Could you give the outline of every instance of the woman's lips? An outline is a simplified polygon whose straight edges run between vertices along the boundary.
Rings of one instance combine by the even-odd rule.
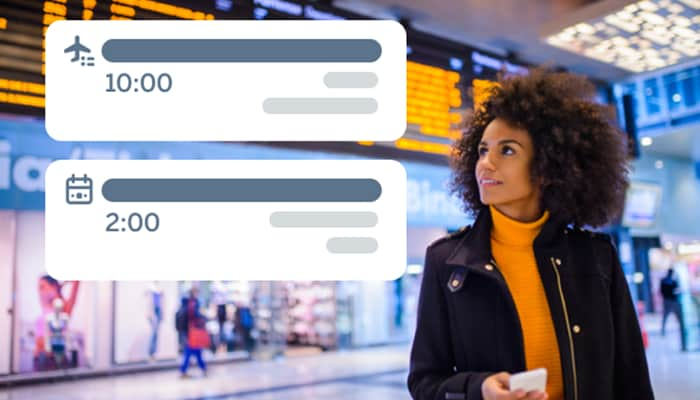
[[[480,186],[485,187],[491,187],[496,186],[502,184],[502,182],[497,180],[491,179],[480,179],[479,182]]]

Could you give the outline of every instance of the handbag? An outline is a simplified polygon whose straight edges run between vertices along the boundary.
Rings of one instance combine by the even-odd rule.
[[[193,349],[205,349],[209,347],[211,343],[209,335],[206,329],[196,324],[190,324],[188,331],[187,346]]]

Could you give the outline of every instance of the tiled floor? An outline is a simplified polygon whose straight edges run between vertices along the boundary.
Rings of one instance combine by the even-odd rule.
[[[224,400],[233,399],[278,400],[303,400],[322,399],[345,400],[357,399],[410,400],[405,384],[408,353],[406,345],[345,352],[327,353],[315,356],[289,358],[279,361],[249,362],[212,366],[207,377],[201,377],[197,368],[191,371],[192,378],[180,379],[175,371],[166,371],[20,387],[0,390],[0,400],[53,399],[123,399],[130,400],[151,399]],[[650,329],[649,363],[657,399],[682,400],[700,400],[700,352],[681,353],[676,326],[669,323],[667,338],[662,338],[658,333],[658,322],[651,317],[647,325]]]

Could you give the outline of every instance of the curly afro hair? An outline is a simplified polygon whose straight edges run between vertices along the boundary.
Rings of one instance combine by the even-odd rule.
[[[552,72],[540,68],[531,70],[528,75],[505,78],[489,91],[490,96],[474,114],[467,118],[463,136],[454,144],[451,162],[453,172],[452,191],[462,199],[465,211],[477,214],[487,206],[481,203],[475,170],[478,157],[478,146],[488,124],[498,118],[515,127],[525,129],[532,138],[535,151],[531,174],[532,181],[541,184],[542,206],[552,214],[577,227],[586,226],[597,227],[602,226],[619,216],[628,184],[629,171],[625,135],[613,125],[610,110],[592,101],[596,88],[584,77],[568,73]]]

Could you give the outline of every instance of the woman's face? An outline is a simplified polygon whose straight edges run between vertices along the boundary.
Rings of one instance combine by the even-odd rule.
[[[476,167],[476,174],[481,202],[486,205],[491,205],[512,218],[519,219],[526,219],[537,218],[541,214],[540,205],[540,189],[531,179],[531,167],[534,157],[534,150],[531,137],[526,130],[512,127],[503,120],[495,119],[486,128],[478,148],[479,156]]]
[[[40,279],[38,289],[41,303],[44,307],[51,308],[52,304],[55,299],[61,297],[56,286],[48,282],[44,279]]]

